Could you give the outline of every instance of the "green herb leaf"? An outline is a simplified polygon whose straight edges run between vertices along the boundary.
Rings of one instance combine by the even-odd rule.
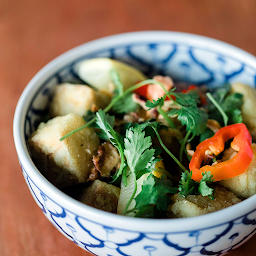
[[[196,182],[193,180],[192,179],[192,172],[188,172],[188,171],[182,173],[180,183],[178,187],[179,193],[182,196],[186,197],[189,195],[197,195],[201,194],[203,196],[208,196],[212,199],[214,199],[213,195],[214,189],[209,187],[208,185],[209,185],[214,181],[213,179],[213,175],[209,172],[202,173],[203,177],[200,181],[201,182]]]
[[[177,116],[178,120],[180,120],[182,124],[186,126],[186,130],[192,132],[193,136],[198,135],[199,135],[205,131],[206,125],[208,117],[207,113],[202,109],[197,107],[197,105],[200,101],[199,95],[197,91],[195,90],[191,90],[190,92],[184,93],[171,91],[169,94],[176,98],[175,99],[172,104],[176,106],[176,107],[172,109],[167,113],[169,117],[173,117]]]
[[[208,117],[205,111],[195,106],[189,106],[187,107],[182,107],[179,109],[173,109],[168,112],[168,116],[172,117],[176,115],[177,115],[178,120],[180,120],[182,124],[186,126],[186,130],[192,132],[194,136],[195,135],[199,135],[205,131],[207,120]]]
[[[112,81],[114,84],[116,88],[114,92],[115,95],[123,95],[124,90],[122,89],[124,88],[122,82],[121,82],[119,74],[114,70],[111,70],[110,72],[110,76]]]
[[[214,199],[213,195],[214,189],[209,187],[208,185],[214,182],[213,175],[211,175],[211,172],[204,172],[206,173],[202,173],[203,177],[200,181],[198,189],[198,192],[204,196],[208,196],[212,199]]]
[[[117,149],[119,153],[121,160],[120,168],[119,169],[116,173],[113,178],[113,182],[117,180],[122,174],[123,170],[126,165],[125,161],[124,152],[123,137],[119,134],[113,129],[114,123],[114,116],[111,116],[107,114],[102,110],[101,109],[97,112],[96,117],[96,123],[99,127],[106,135],[110,141]]]
[[[146,105],[146,106],[149,110],[153,108],[160,107],[162,107],[164,105],[164,101],[165,97],[160,97],[162,98],[158,98],[157,100],[152,99],[154,100],[152,102],[148,100],[145,105]]]
[[[132,93],[128,93],[125,97],[120,98],[115,104],[113,107],[113,110],[117,113],[121,113],[119,114],[125,113],[134,112],[138,110],[139,109],[139,105],[135,102],[133,101],[132,97]]]
[[[135,215],[135,217],[146,218],[154,218],[156,217],[155,208],[156,208],[155,205],[151,204],[149,205],[145,205],[140,208]]]
[[[88,110],[84,116],[83,117],[84,121],[87,122],[88,122],[94,118],[95,118],[96,114],[96,113],[89,110]]]
[[[128,165],[131,171],[136,174],[137,172],[145,169],[148,165],[148,163],[152,162],[154,160],[154,156],[155,150],[150,148],[152,145],[152,141],[150,137],[145,137],[145,131],[142,131],[142,128],[139,126],[135,128],[131,127],[126,131],[126,135],[124,141],[124,148],[125,146],[124,154],[126,157]]]
[[[191,90],[186,93],[178,92],[171,92],[171,95],[175,97],[175,102],[176,102],[184,107],[187,106],[187,107],[194,106],[196,107],[197,105],[200,101],[199,95],[196,90]]]
[[[145,170],[149,168],[153,163],[154,159],[155,149],[151,149],[152,141],[151,137],[145,137],[145,133],[140,126],[136,127],[131,127],[126,131],[126,135],[124,141],[124,154],[126,158],[127,164],[133,176],[134,180],[134,184],[135,184],[133,193],[128,202],[126,206],[123,214],[126,214],[128,208],[136,193],[137,189],[137,175],[141,176],[140,172]]]
[[[229,117],[230,122],[235,123],[241,123],[243,122],[242,113],[240,109],[234,109],[232,110],[227,112],[227,114]]]
[[[192,180],[192,172],[186,171],[181,174],[181,178],[179,183],[180,183],[178,187],[179,193],[182,196],[187,197],[189,195],[194,194],[196,190],[195,187],[195,182],[196,181]]]
[[[231,86],[230,84],[226,84],[214,90],[212,94],[215,100],[220,104],[222,104],[223,103],[226,96],[230,91],[231,90]]]
[[[96,123],[101,130],[104,131],[107,136],[113,145],[116,146],[117,144],[118,139],[118,135],[113,129],[115,118],[114,116],[111,116],[107,114],[102,110],[100,109],[96,114]]]
[[[161,179],[156,177],[151,173],[143,183],[141,192],[137,195],[135,199],[136,203],[135,209],[139,210],[147,205],[156,205],[156,208],[161,211],[167,211],[168,206],[170,203],[170,198],[167,194],[175,194],[177,191],[177,189],[173,187],[171,181],[168,179],[166,179],[166,175],[162,175]]]
[[[243,95],[239,93],[233,92],[235,93],[231,93],[226,96],[223,102],[222,106],[225,112],[226,111],[227,111],[231,109],[240,109],[243,103]]]
[[[119,114],[137,111],[139,107],[139,105],[133,101],[132,97],[132,93],[128,93],[125,97],[121,97],[119,96],[123,96],[124,92],[123,85],[121,82],[119,74],[114,70],[112,70],[110,74],[111,76],[112,81],[116,87],[115,92],[114,90],[114,95],[113,99],[118,98],[120,99],[116,101],[113,107],[113,110],[117,113],[121,113]]]
[[[145,169],[141,170],[136,173],[136,178],[137,180],[143,175],[147,173],[152,173],[150,172],[156,171],[155,164],[163,159],[159,157],[159,156],[162,151],[162,149],[158,147],[153,148],[155,149],[153,160],[151,160],[148,164]]]
[[[227,84],[222,87],[215,90],[212,94],[213,99],[214,99],[226,115],[227,115],[228,119],[228,124],[240,123],[242,122],[241,107],[243,103],[243,95],[239,93],[233,92],[231,92],[231,88],[230,84]],[[224,125],[222,116],[220,112],[211,101],[208,105],[209,118],[217,120],[221,125]]]

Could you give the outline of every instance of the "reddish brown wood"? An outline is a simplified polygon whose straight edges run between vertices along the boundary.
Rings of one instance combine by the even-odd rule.
[[[238,46],[256,55],[256,34],[255,30],[256,20],[256,0],[230,1],[217,0],[213,1],[198,0],[194,1],[188,0],[181,1],[161,0],[111,0],[105,1],[83,0],[11,0],[0,0],[0,101],[1,105],[0,118],[1,129],[0,138],[1,145],[0,152],[0,256],[35,256],[70,256],[91,255],[78,247],[58,232],[44,216],[33,200],[23,179],[14,148],[12,133],[12,120],[15,107],[21,93],[28,82],[38,70],[55,57],[67,50],[80,44],[100,37],[123,32],[142,30],[169,30],[195,33],[216,38]],[[231,256],[254,256],[256,249],[256,235],[240,248],[229,254]]]

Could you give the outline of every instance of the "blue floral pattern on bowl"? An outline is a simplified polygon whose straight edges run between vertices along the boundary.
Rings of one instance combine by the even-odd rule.
[[[106,226],[78,215],[52,199],[50,195],[41,190],[39,185],[34,182],[27,171],[23,168],[24,177],[35,200],[46,216],[58,230],[79,246],[96,255],[112,256],[117,255],[130,255],[131,249],[141,256],[168,255],[223,255],[235,248],[248,239],[256,232],[256,209],[242,216],[212,227],[184,232],[168,232],[164,233],[154,232],[145,233]],[[113,48],[102,49],[82,56],[71,63],[61,68],[45,82],[39,88],[29,106],[26,116],[24,131],[27,140],[47,111],[47,104],[50,100],[55,85],[64,82],[80,82],[76,72],[76,64],[83,59],[98,57],[108,57],[120,60],[139,68],[143,72],[150,77],[156,74],[169,75],[175,80],[188,82],[199,85],[206,84],[210,86],[216,86],[237,81],[243,82],[256,87],[256,69],[231,56],[225,55],[203,47],[195,47],[185,43],[169,42],[160,42],[156,41],[117,45]]]

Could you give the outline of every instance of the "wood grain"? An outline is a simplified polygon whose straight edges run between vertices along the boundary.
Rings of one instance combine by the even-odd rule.
[[[7,256],[61,256],[80,256],[91,255],[78,247],[58,232],[45,217],[32,198],[24,181],[17,159],[12,136],[12,123],[14,111],[19,97],[26,85],[36,72],[48,62],[66,50],[93,39],[122,32],[145,30],[165,30],[180,31],[199,34],[222,40],[242,48],[256,56],[256,14],[256,0],[231,1],[213,0],[214,1],[194,0],[175,1],[169,0],[110,0],[106,1],[84,0],[0,0],[0,101],[1,105],[0,116],[1,131],[0,136],[0,160],[1,164],[0,175],[0,256]],[[255,255],[256,247],[256,235],[250,240],[238,249],[229,254],[230,256]]]

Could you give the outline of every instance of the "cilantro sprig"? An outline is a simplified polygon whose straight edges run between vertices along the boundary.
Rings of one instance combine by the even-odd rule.
[[[161,109],[167,96],[172,100],[170,104],[174,107],[166,113],[169,117],[173,117],[177,116],[178,120],[180,120],[182,124],[186,126],[186,130],[191,132],[194,135],[198,135],[202,133],[206,127],[207,113],[202,109],[198,107],[199,97],[198,93],[193,90],[189,91],[186,93],[179,92],[175,92],[176,88],[171,89],[173,90],[167,91],[164,96],[155,100],[146,102],[147,109],[158,108],[161,112]],[[176,127],[171,127],[174,128]]]
[[[116,71],[112,70],[110,74],[113,82],[116,87],[115,91],[114,92],[114,99],[117,98],[117,100],[113,106],[113,110],[117,113],[122,113],[133,112],[137,110],[138,110],[139,105],[133,101],[132,96],[132,92],[128,93],[125,97],[119,97],[122,96],[124,94],[124,90],[123,85],[120,79],[120,77]]]
[[[208,117],[207,113],[202,109],[198,107],[199,99],[199,94],[195,90],[191,90],[186,93],[179,92],[175,92],[176,88],[174,88],[168,92],[162,97],[152,101],[153,102],[147,101],[146,105],[149,109],[153,108],[157,108],[158,112],[162,115],[172,128],[176,128],[173,123],[169,123],[172,117],[176,117],[186,128],[187,133],[184,139],[179,141],[181,145],[179,161],[182,162],[182,156],[184,151],[190,161],[190,157],[186,154],[185,146],[188,140],[193,140],[194,136],[202,134],[205,130]],[[171,102],[172,109],[166,113],[166,112],[162,110],[166,96],[173,100]]]
[[[112,145],[116,147],[119,153],[121,161],[120,167],[119,169],[113,178],[113,182],[121,175],[126,164],[125,161],[124,152],[123,137],[119,134],[113,129],[115,118],[114,116],[111,116],[107,114],[102,110],[100,109],[96,114],[96,123],[100,129],[104,132],[109,140],[112,144]]]
[[[184,125],[186,126],[186,128],[187,132],[191,132],[193,136],[198,135],[199,135],[205,130],[206,126],[207,119],[208,117],[206,112],[202,109],[197,106],[199,101],[199,97],[198,93],[194,92],[194,90],[192,90],[185,93],[173,91],[169,93],[176,98],[175,99],[172,104],[176,106],[176,107],[171,109],[168,113],[168,116],[172,117],[177,116],[178,120]]]
[[[179,194],[185,197],[194,193],[195,189],[194,185],[195,183],[193,179],[192,181],[192,173],[187,171],[186,171],[181,174],[181,176],[180,183],[178,188],[179,192]]]
[[[172,120],[168,117],[166,113],[162,108],[164,106],[164,102],[167,96],[168,92],[164,86],[160,83],[158,82],[159,85],[165,90],[166,94],[162,97],[161,97],[156,100],[153,99],[152,102],[148,100],[145,104],[149,111],[151,109],[156,108],[160,115],[161,114],[167,122],[171,128],[175,129],[176,127]]]
[[[135,184],[133,193],[128,202],[123,213],[126,214],[127,210],[137,191],[137,179],[136,175],[142,170],[153,164],[153,160],[155,159],[155,149],[151,148],[152,144],[152,140],[149,136],[145,138],[145,131],[142,130],[141,125],[136,127],[131,127],[126,131],[126,135],[124,141],[124,154],[126,158],[127,164],[131,172],[131,175],[133,175],[134,183]]]
[[[221,124],[225,125],[237,123],[241,123],[242,121],[241,107],[243,103],[243,95],[239,93],[235,92],[231,92],[231,86],[230,84],[226,84],[220,88],[215,89],[212,93],[209,92],[206,94],[210,101],[209,105],[208,106],[209,118],[215,119],[216,120]]]
[[[213,175],[209,172],[202,173],[203,177],[200,181],[201,182],[197,182],[192,179],[192,172],[187,171],[182,173],[179,186],[178,185],[179,194],[182,196],[186,197],[189,195],[197,195],[201,194],[203,196],[208,196],[212,199],[214,199],[214,194],[213,196],[214,189],[208,186],[214,182]]]

